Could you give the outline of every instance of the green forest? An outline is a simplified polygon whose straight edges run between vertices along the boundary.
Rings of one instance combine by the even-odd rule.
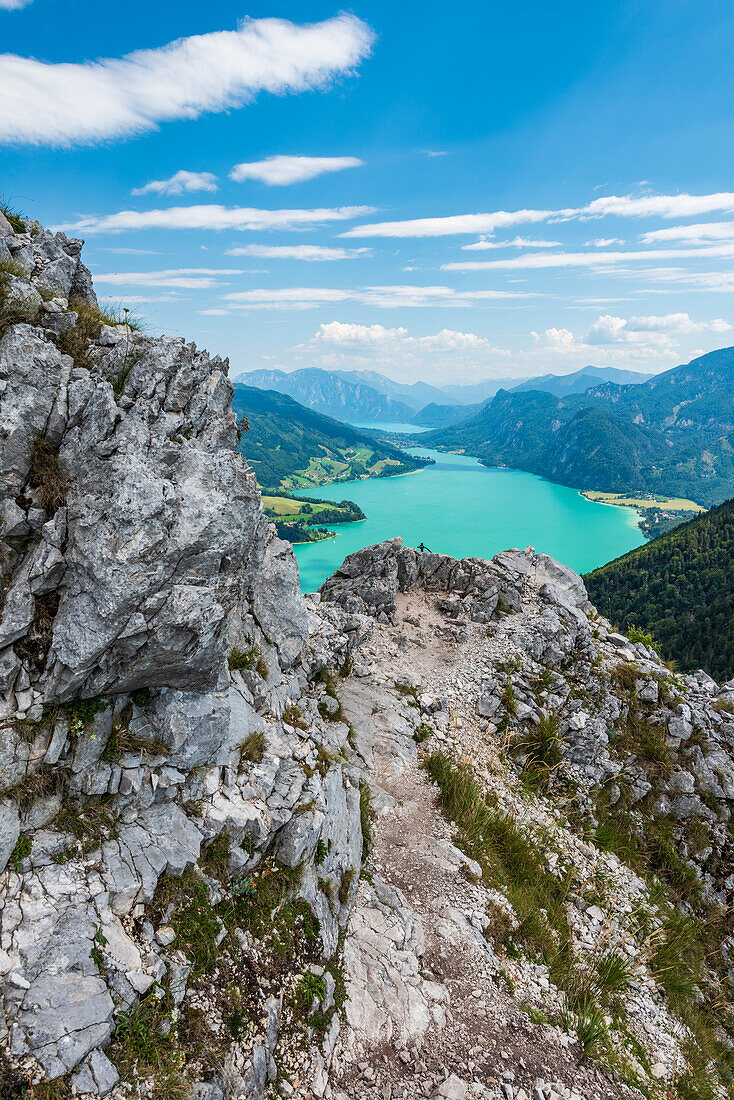
[[[662,657],[675,659],[682,670],[689,671],[702,667],[718,681],[734,677],[734,499],[728,501],[584,577],[592,603],[624,633],[634,626],[649,632],[659,644]]]

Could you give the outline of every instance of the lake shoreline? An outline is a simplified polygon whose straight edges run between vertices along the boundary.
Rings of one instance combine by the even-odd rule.
[[[584,573],[644,543],[634,510],[601,508],[574,489],[533,474],[504,467],[484,467],[474,457],[427,450],[416,439],[413,448],[424,457],[434,457],[434,463],[410,473],[422,473],[421,478],[408,478],[406,472],[382,478],[337,483],[320,488],[321,495],[331,500],[348,495],[365,513],[366,521],[329,525],[336,537],[313,544],[295,545],[304,591],[313,591],[340,566],[346,556],[364,547],[401,535],[406,545],[429,544],[432,550],[455,557],[489,557],[509,547],[530,545]],[[293,496],[308,496],[308,490],[299,490]]]

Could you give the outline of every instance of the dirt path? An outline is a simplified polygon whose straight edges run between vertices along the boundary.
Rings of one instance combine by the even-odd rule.
[[[600,1100],[638,1095],[613,1083],[603,1072],[579,1057],[580,1047],[557,1029],[534,1024],[515,1000],[484,931],[492,898],[473,865],[452,843],[452,828],[436,806],[435,793],[418,759],[412,732],[421,717],[394,688],[394,679],[421,683],[429,693],[447,695],[451,733],[430,737],[428,749],[442,748],[439,737],[452,736],[468,749],[484,737],[476,718],[476,686],[484,668],[513,651],[501,627],[490,640],[484,627],[470,626],[468,640],[458,645],[450,640],[446,621],[422,594],[402,599],[396,626],[378,628],[372,647],[377,661],[368,675],[350,679],[341,695],[345,713],[356,729],[359,747],[368,764],[378,812],[373,847],[366,869],[373,882],[363,881],[350,928],[347,968],[352,1005],[341,1041],[341,1072],[334,1077],[335,1096],[398,1098],[440,1096],[460,1100],[465,1097],[545,1100],[556,1096]]]

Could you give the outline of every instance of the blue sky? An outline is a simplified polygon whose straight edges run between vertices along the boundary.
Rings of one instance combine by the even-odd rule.
[[[574,370],[588,362],[659,372],[704,351],[734,343],[734,83],[730,61],[734,14],[731,3],[658,0],[433,4],[368,0],[345,13],[326,3],[236,4],[230,2],[103,5],[86,0],[0,0],[0,193],[28,215],[84,238],[99,296],[134,306],[149,330],[180,334],[231,359],[231,374],[258,367],[375,368],[401,380],[464,381]]]

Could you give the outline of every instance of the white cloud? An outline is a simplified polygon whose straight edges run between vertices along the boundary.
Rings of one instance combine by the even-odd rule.
[[[235,166],[230,173],[230,178],[237,183],[252,179],[271,185],[281,186],[311,180],[323,174],[339,171],[349,168],[362,166],[363,161],[354,157],[314,157],[295,155],[275,155],[259,161],[241,163]]]
[[[405,347],[441,351],[464,350],[462,351],[495,350],[490,341],[475,334],[446,329],[434,334],[420,337],[411,336],[405,328],[388,328],[379,324],[369,325],[333,321],[321,325],[314,338],[314,342],[327,343],[340,346],[365,345],[401,345]]]
[[[268,246],[264,245],[251,245],[236,247],[226,250],[226,254],[232,256],[250,256],[269,259],[293,259],[312,262],[317,261],[331,261],[354,258],[361,255],[369,254],[372,250],[368,248],[347,249],[304,244],[302,245]]]
[[[425,287],[421,286],[398,285],[394,286],[376,286],[353,289],[321,288],[260,288],[226,294],[225,299],[241,308],[306,309],[337,302],[356,302],[362,305],[378,308],[423,307],[467,307],[478,303],[512,299],[528,298],[527,294],[521,292],[487,291],[460,291],[444,286]]]
[[[585,242],[586,247],[606,248],[616,244],[624,244],[625,242],[619,238],[611,237],[609,238],[598,238]]]
[[[645,233],[639,238],[646,244],[670,241],[680,241],[694,244],[710,240],[734,240],[734,222],[719,222],[717,223],[703,223],[680,226],[675,226]]]
[[[100,284],[131,286],[171,287],[191,289],[207,289],[218,285],[217,277],[243,274],[239,269],[180,268],[176,269],[142,272],[121,272],[95,274],[94,279],[95,283]]]
[[[670,346],[670,337],[704,332],[721,333],[731,330],[731,325],[721,319],[715,319],[710,322],[694,322],[687,313],[676,313],[659,316],[634,316],[626,319],[610,315],[602,315],[595,321],[586,337],[587,344],[632,343],[665,347]]]
[[[660,315],[622,317],[609,314],[599,315],[584,337],[579,337],[567,328],[553,328],[531,334],[539,348],[551,350],[566,360],[583,358],[586,362],[598,360],[620,363],[626,359],[650,361],[680,358],[680,338],[703,333],[717,335],[730,330],[732,325],[720,318],[709,321],[695,321],[686,312]]]
[[[462,250],[471,251],[480,251],[492,249],[513,248],[549,248],[562,247],[562,242],[558,241],[551,241],[539,239],[533,239],[517,236],[511,240],[500,241],[484,238],[476,242],[462,246]]]
[[[379,324],[368,325],[334,321],[321,324],[313,340],[337,345],[370,344],[380,345],[400,339],[408,335],[408,330],[404,328],[388,328]]]
[[[138,196],[150,193],[155,193],[165,195],[175,195],[199,191],[213,192],[217,190],[216,176],[208,172],[192,172],[185,170],[180,170],[166,180],[152,180],[140,188],[133,189],[131,195]]]
[[[229,310],[221,308],[211,308],[197,311],[199,315],[204,316],[225,316],[229,314]]]
[[[279,19],[244,20],[236,31],[222,31],[180,39],[160,48],[137,51],[118,59],[52,64],[7,53],[0,58],[0,141],[17,144],[56,145],[86,144],[156,129],[160,122],[196,118],[205,113],[239,108],[262,91],[278,94],[295,93],[327,86],[337,75],[349,73],[369,54],[375,36],[369,27],[353,15],[343,14],[320,23],[299,25]]]
[[[488,261],[460,261],[443,264],[441,270],[460,270],[467,271],[507,269],[531,269],[577,267],[609,267],[617,264],[697,257],[734,257],[734,241],[729,244],[713,245],[699,248],[675,249],[652,249],[645,251],[613,251],[542,253],[527,253],[522,256]]]
[[[108,252],[113,254],[126,255],[160,255],[159,251],[147,249],[141,249],[129,247],[105,247],[100,249],[100,251]]]
[[[541,334],[534,331],[531,334],[535,341],[548,347],[559,349],[569,348],[575,346],[575,339],[574,335],[570,330],[563,328],[550,328]]]
[[[242,207],[229,208],[219,205],[194,205],[144,211],[125,210],[111,215],[84,215],[76,221],[56,226],[56,230],[87,233],[110,232],[144,229],[172,229],[247,230],[294,229],[317,225],[330,221],[347,220],[373,211],[370,207],[343,207],[339,208],[266,210]]]
[[[560,216],[579,217],[583,219],[608,216],[629,217],[649,217],[658,216],[671,218],[695,216],[714,211],[734,212],[734,193],[717,193],[697,196],[684,193],[676,195],[617,196],[601,197],[581,208],[558,212]]]
[[[625,217],[686,217],[714,211],[734,212],[734,193],[718,193],[694,197],[688,194],[633,197],[629,196],[611,196],[599,198],[582,207],[554,210],[523,209],[512,212],[502,211],[376,223],[357,226],[341,235],[348,237],[383,237],[396,238],[431,237],[470,234],[492,234],[497,228],[536,222],[557,222],[575,219],[586,220],[608,216]]]
[[[31,0],[0,0],[0,10],[4,10],[8,11],[19,10],[27,6],[33,1]]]
[[[554,211],[546,210],[522,210],[513,212],[500,211],[491,213],[458,215],[376,223],[357,226],[343,233],[342,237],[417,238],[469,234],[491,234],[498,228],[525,223],[546,221],[553,216]]]

